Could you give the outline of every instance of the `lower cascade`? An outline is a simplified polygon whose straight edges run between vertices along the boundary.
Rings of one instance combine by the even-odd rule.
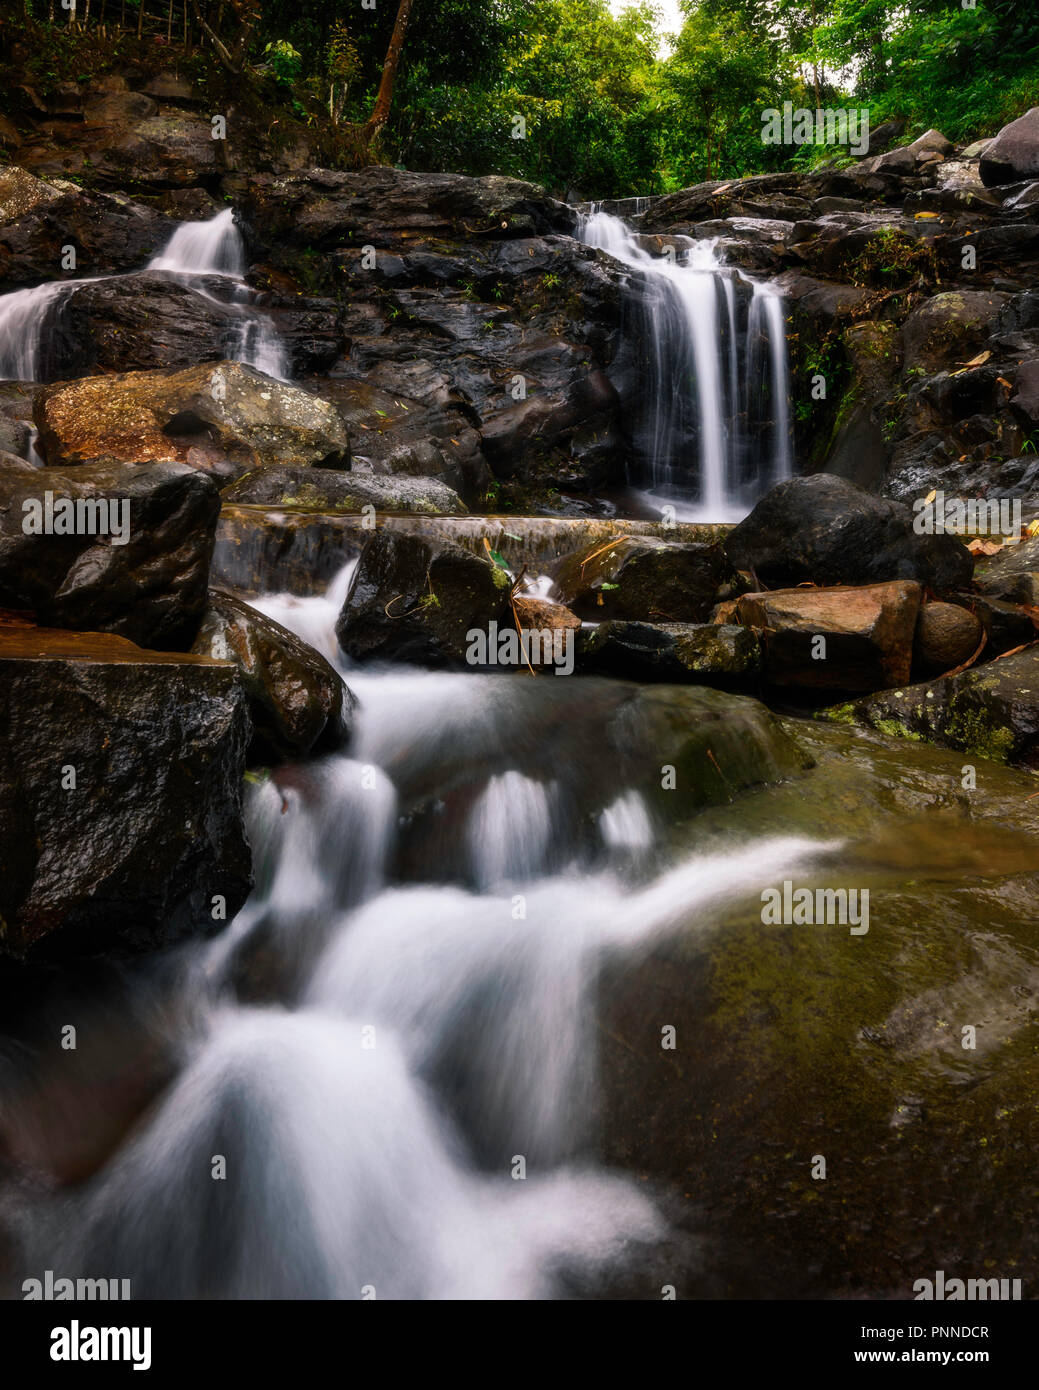
[[[793,469],[788,371],[783,301],[775,289],[722,265],[711,242],[676,236],[660,255],[646,248],[657,239],[635,235],[620,218],[595,210],[583,219],[581,238],[637,273],[629,289],[629,304],[638,354],[642,404],[632,428],[637,457],[630,482],[649,491],[656,504],[670,501],[682,519],[738,520],[771,485],[791,476]]]
[[[643,794],[621,785],[600,812],[590,812],[582,766],[597,725],[570,705],[567,760],[546,777],[540,730],[568,707],[556,681],[460,674],[343,669],[360,703],[350,754],[280,769],[251,788],[249,814],[257,887],[244,912],[210,944],[187,947],[162,969],[143,967],[111,986],[92,1027],[129,1017],[142,1050],[172,1047],[173,1082],[106,1166],[72,1195],[25,1200],[19,1214],[29,1268],[58,1270],[69,1277],[113,1269],[142,1297],[540,1298],[580,1287],[603,1288],[667,1236],[667,1219],[651,1193],[596,1159],[599,1088],[594,993],[604,963],[636,960],[678,924],[697,918],[704,929],[751,888],[808,860],[818,847],[805,838],[781,837],[676,861]],[[256,607],[327,651],[348,571],[323,599],[268,595]],[[476,758],[487,771],[468,803],[447,790],[462,764]]]

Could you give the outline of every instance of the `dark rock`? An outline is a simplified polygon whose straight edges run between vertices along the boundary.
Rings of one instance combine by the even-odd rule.
[[[922,605],[918,614],[914,647],[914,657],[924,675],[937,675],[950,671],[970,659],[977,649],[983,633],[982,622],[964,607],[951,603],[936,602]]]
[[[648,537],[621,536],[614,544],[594,546],[566,557],[553,573],[558,597],[579,615],[606,621],[613,618],[647,622],[704,623],[719,597],[728,597],[739,588],[739,580],[719,545],[665,541]]]
[[[466,508],[454,491],[436,479],[407,476],[381,476],[358,470],[346,472],[331,469],[265,468],[248,474],[223,491],[224,500],[231,504],[272,505],[331,512],[360,512],[364,506],[373,506],[380,512],[405,512],[432,515],[456,515],[465,513]]]
[[[753,683],[762,668],[762,650],[760,636],[748,627],[720,624],[649,623],[609,620],[585,632],[579,645],[578,659],[582,667],[623,677],[678,682],[744,684]]]
[[[976,595],[954,596],[954,601],[960,602],[978,617],[987,635],[991,654],[1000,654],[1013,650],[1034,640],[1039,632],[1039,624],[1020,606],[997,599]]]
[[[753,571],[762,582],[771,586],[794,585],[807,581],[827,585],[856,585],[910,578],[941,594],[970,584],[974,565],[968,550],[953,536],[916,534],[911,509],[899,503],[869,494],[849,482],[823,473],[781,482],[762,498],[747,518],[725,540],[725,551],[737,569]]]
[[[336,671],[322,656],[286,629],[228,593],[213,591],[193,648],[195,654],[233,663],[238,668],[248,704],[253,734],[249,752],[250,762],[266,763],[305,756],[340,746],[349,736],[353,699]]]
[[[0,638],[0,951],[19,958],[54,959],[98,952],[147,950],[219,929],[242,905],[251,886],[249,849],[244,835],[241,801],[249,720],[234,666],[202,658],[145,651],[117,638],[9,627]]]
[[[1039,537],[1034,537],[1015,546],[1004,546],[1000,553],[980,565],[976,577],[976,586],[986,597],[1031,606],[1039,605]]]
[[[894,140],[900,136],[905,128],[905,121],[893,120],[881,124],[870,131],[867,150],[867,157],[876,155]]]
[[[220,505],[219,493],[210,479],[179,463],[157,463],[138,468],[106,467],[75,469],[70,472],[12,464],[0,466],[0,606],[34,611],[40,622],[50,626],[118,634],[139,643],[164,650],[190,647],[205,606],[207,581]],[[46,526],[46,493],[52,493],[54,507],[64,497],[80,512],[77,534],[36,534],[23,529],[39,511],[41,525]],[[128,517],[126,541],[114,542]],[[101,521],[107,522],[108,534],[98,530]]]
[[[1032,108],[1016,120],[1001,129],[994,139],[989,142],[981,156],[979,167],[982,180],[988,186],[1006,184],[1039,176],[1039,106]]]
[[[1039,768],[1039,643],[1020,652],[943,679],[873,696],[836,712],[895,736],[921,738],[983,758]]]
[[[905,368],[922,367],[929,373],[951,366],[961,366],[986,345],[1006,301],[1005,295],[982,291],[951,291],[936,295],[926,301],[909,316],[903,329]]]
[[[354,660],[388,659],[434,665],[465,665],[469,631],[487,632],[490,623],[504,621],[508,611],[508,580],[500,568],[451,543],[383,530],[372,536],[363,550],[336,629],[341,647]]]

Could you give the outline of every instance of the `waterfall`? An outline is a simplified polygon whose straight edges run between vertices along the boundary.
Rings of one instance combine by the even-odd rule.
[[[237,319],[226,347],[227,356],[279,380],[288,380],[289,368],[286,354],[270,318],[253,307],[254,293],[244,282],[245,258],[241,235],[234,223],[232,209],[225,209],[209,220],[184,223],[176,229],[166,247],[146,264],[145,271],[174,276],[197,294],[231,309]],[[124,277],[108,276],[50,282],[0,296],[0,380],[42,381],[46,375],[45,342],[56,312],[65,299],[86,284]],[[216,276],[224,282],[220,298],[206,282]]]
[[[670,501],[681,519],[739,520],[766,489],[792,473],[788,376],[783,301],[769,285],[750,280],[720,263],[712,243],[677,237],[669,255],[653,255],[619,218],[594,210],[582,222],[581,239],[640,274],[632,291],[640,364],[640,406],[631,427],[637,457],[630,481],[646,489],[655,505]]]
[[[210,220],[184,223],[177,228],[166,247],[148,263],[147,269],[191,275],[222,274],[240,279],[246,271],[244,249],[240,233],[235,225],[233,210],[229,208],[222,211]]]
[[[26,1247],[18,1266],[85,1274],[115,1270],[130,1279],[134,1298],[327,1298],[530,1299],[566,1296],[567,1278],[597,1290],[644,1264],[670,1232],[651,1188],[603,1168],[596,1155],[599,1096],[596,993],[604,962],[637,961],[678,927],[707,934],[727,910],[814,858],[821,846],[795,838],[752,840],[675,862],[662,852],[647,804],[619,766],[609,769],[610,796],[596,821],[581,803],[591,749],[602,745],[600,719],[551,682],[467,674],[348,668],[339,660],[359,701],[351,754],[279,768],[250,788],[248,813],[257,887],[242,913],[215,941],[185,947],[179,996],[154,1003],[160,1032],[181,1017],[177,1075],[99,1172],[58,1199],[39,1192],[19,1221]],[[348,566],[321,599],[268,594],[257,606],[334,654],[334,622],[352,571]],[[422,814],[441,827],[425,860],[403,852]],[[545,731],[566,718],[569,731],[547,777]],[[462,774],[480,788],[474,800],[453,801]],[[229,1182],[212,1181],[213,1155],[225,1156]],[[591,684],[591,706],[613,687]],[[133,1009],[146,1013],[143,987]]]

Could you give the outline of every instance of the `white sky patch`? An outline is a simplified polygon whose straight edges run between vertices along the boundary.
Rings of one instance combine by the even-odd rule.
[[[661,14],[660,32],[664,34],[671,33],[677,33],[681,28],[685,18],[680,12],[678,0],[652,0]],[[610,7],[614,14],[618,14],[630,6],[633,0],[609,0]]]

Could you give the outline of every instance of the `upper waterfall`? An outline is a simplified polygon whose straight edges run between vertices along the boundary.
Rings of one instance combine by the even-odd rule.
[[[630,482],[646,487],[656,502],[672,502],[682,519],[704,518],[716,521],[740,519],[766,489],[792,474],[788,371],[782,299],[769,284],[753,281],[721,263],[712,242],[677,237],[673,255],[654,256],[619,218],[595,210],[582,221],[581,239],[641,274],[635,315],[641,408],[632,424],[638,471]]]

